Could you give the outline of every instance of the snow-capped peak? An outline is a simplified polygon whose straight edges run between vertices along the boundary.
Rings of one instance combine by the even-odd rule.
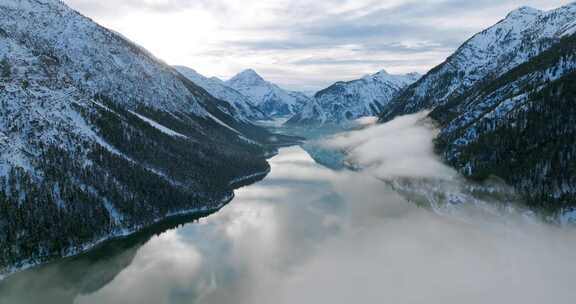
[[[266,82],[255,70],[251,69],[246,69],[235,76],[228,81],[231,83],[247,85],[258,85]]]
[[[531,16],[536,16],[545,12],[542,11],[528,6],[522,6],[512,11],[508,14],[506,18],[514,18],[528,16],[533,15]]]
[[[307,96],[298,92],[293,92],[285,90],[274,84],[263,79],[257,72],[248,68],[224,83],[250,99],[254,105],[258,107],[266,114],[270,116],[283,116],[292,115],[300,110],[310,100]]]
[[[255,106],[251,102],[249,99],[237,91],[229,87],[220,79],[216,77],[207,78],[193,69],[182,66],[174,66],[180,73],[199,86],[203,88],[212,95],[217,98],[227,102],[235,109],[234,113],[228,113],[231,115],[239,119],[244,121],[265,120],[269,119],[266,115]],[[225,108],[221,110],[228,112]]]
[[[507,17],[496,24],[478,33],[468,40],[442,64],[433,69],[416,84],[393,100],[382,114],[382,120],[387,121],[399,115],[403,115],[431,108],[444,103],[450,97],[463,92],[481,81],[485,82],[490,79],[501,75],[536,56],[564,37],[575,33],[576,2],[559,8],[547,11],[543,11],[528,7],[522,7],[509,13]]]
[[[389,75],[389,73],[384,69],[381,70],[374,74],[377,75]]]

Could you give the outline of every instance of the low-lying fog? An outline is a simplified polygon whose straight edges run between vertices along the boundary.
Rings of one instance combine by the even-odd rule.
[[[163,304],[198,303],[213,304],[236,303],[252,304],[315,303],[443,303],[573,303],[576,299],[573,280],[576,275],[576,234],[573,228],[552,226],[540,222],[517,206],[513,208],[490,208],[480,200],[470,204],[462,201],[472,199],[461,191],[463,183],[452,169],[445,166],[433,155],[431,142],[434,132],[420,120],[420,114],[401,118],[388,124],[332,137],[320,145],[334,149],[347,149],[352,162],[363,167],[365,171],[353,172],[348,170],[334,171],[318,165],[299,147],[286,148],[271,161],[272,173],[266,180],[238,191],[237,198],[220,212],[196,224],[190,224],[152,239],[135,252],[133,248],[94,267],[94,260],[85,261],[104,274],[120,272],[111,282],[93,282],[94,293],[81,295],[56,287],[44,292],[44,303],[65,303],[61,299],[70,293],[70,302],[81,304]],[[391,188],[394,178],[424,179],[421,192],[452,192],[461,199],[449,209],[458,211],[442,215],[411,203]],[[59,271],[44,275],[57,286]],[[29,286],[24,275],[19,285],[25,289]],[[61,298],[57,302],[49,299],[52,294]],[[82,263],[76,263],[77,271],[83,271]]]
[[[431,140],[434,133],[426,124],[420,123],[420,114],[398,119],[388,124],[333,137],[324,144],[332,148],[348,149],[352,161],[366,168],[366,172],[333,171],[318,165],[299,147],[288,148],[272,160],[272,174],[263,182],[240,190],[236,199],[220,213],[196,225],[190,225],[155,238],[139,251],[133,263],[110,284],[96,293],[78,298],[76,303],[244,303],[248,304],[289,303],[568,303],[576,300],[573,280],[576,275],[576,232],[573,228],[549,226],[514,210],[508,210],[506,216],[488,212],[473,212],[477,205],[460,208],[472,210],[462,218],[457,215],[442,216],[408,202],[378,178],[389,179],[396,177],[427,178],[450,181],[458,178],[453,170],[445,166],[433,155]]]

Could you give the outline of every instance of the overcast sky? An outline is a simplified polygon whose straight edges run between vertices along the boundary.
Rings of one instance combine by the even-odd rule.
[[[470,36],[504,18],[509,11],[520,6],[529,6],[546,10],[572,2],[567,0],[324,0],[72,0],[63,1],[103,25],[119,32],[143,46],[168,63],[188,66],[207,76],[216,76],[226,79],[245,68],[253,68],[266,78],[287,88],[313,91],[338,80],[349,80],[383,69],[393,73],[425,72],[442,61]]]

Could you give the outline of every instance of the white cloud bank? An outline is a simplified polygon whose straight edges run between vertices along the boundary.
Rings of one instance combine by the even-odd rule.
[[[379,125],[375,124],[361,130],[338,135],[328,140],[323,144],[329,148],[346,150],[349,162],[378,177],[384,179],[403,177],[420,178],[453,179],[458,175],[454,170],[443,164],[433,152],[433,139],[436,133],[426,119],[427,112],[399,117],[388,123]],[[366,124],[364,119],[361,123]]]

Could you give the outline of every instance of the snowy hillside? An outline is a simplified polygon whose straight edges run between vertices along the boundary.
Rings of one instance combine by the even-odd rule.
[[[230,114],[241,120],[248,121],[267,120],[270,118],[258,108],[246,97],[237,91],[229,87],[221,80],[217,78],[208,78],[198,73],[194,70],[183,66],[177,66],[176,68],[181,74],[185,76],[193,82],[203,88],[215,97],[227,102],[234,107],[234,111]],[[227,110],[225,107],[223,111]]]
[[[170,215],[188,211],[217,209],[232,196],[232,183],[246,176],[266,173],[269,167],[264,158],[271,150],[262,144],[279,139],[266,131],[233,117],[234,107],[216,98],[135,44],[84,17],[57,0],[0,1],[0,274],[15,267],[42,262],[58,256],[75,254],[106,238],[129,233]]]
[[[433,69],[413,85],[408,88],[388,105],[381,116],[381,121],[387,121],[399,115],[413,113],[443,104],[450,98],[455,95],[461,94],[477,83],[490,81],[504,74],[519,65],[536,56],[559,41],[561,37],[574,30],[576,15],[576,2],[563,7],[546,12],[527,7],[520,8],[512,12],[504,19],[495,25],[477,34],[467,41],[452,55],[442,64]]]
[[[271,117],[290,116],[300,111],[304,105],[310,101],[309,97],[302,93],[285,90],[276,85],[265,80],[252,69],[248,69],[235,76],[226,82],[226,84],[251,100],[253,104],[260,108],[264,113]]]
[[[366,76],[360,79],[346,82],[338,82],[327,88],[316,93],[312,102],[309,103],[286,123],[290,124],[336,124],[368,116],[376,116],[383,111],[385,105],[404,88],[418,80],[420,75],[413,73],[405,75],[392,75],[383,70],[377,73]]]
[[[436,143],[437,148],[447,162],[459,169],[463,174],[479,180],[492,175],[500,176],[513,185],[524,195],[531,206],[551,212],[570,212],[576,208],[576,179],[574,163],[576,156],[576,127],[576,35],[567,36],[544,52],[493,81],[475,86],[464,94],[448,100],[445,104],[436,108],[431,115],[442,128]]]

